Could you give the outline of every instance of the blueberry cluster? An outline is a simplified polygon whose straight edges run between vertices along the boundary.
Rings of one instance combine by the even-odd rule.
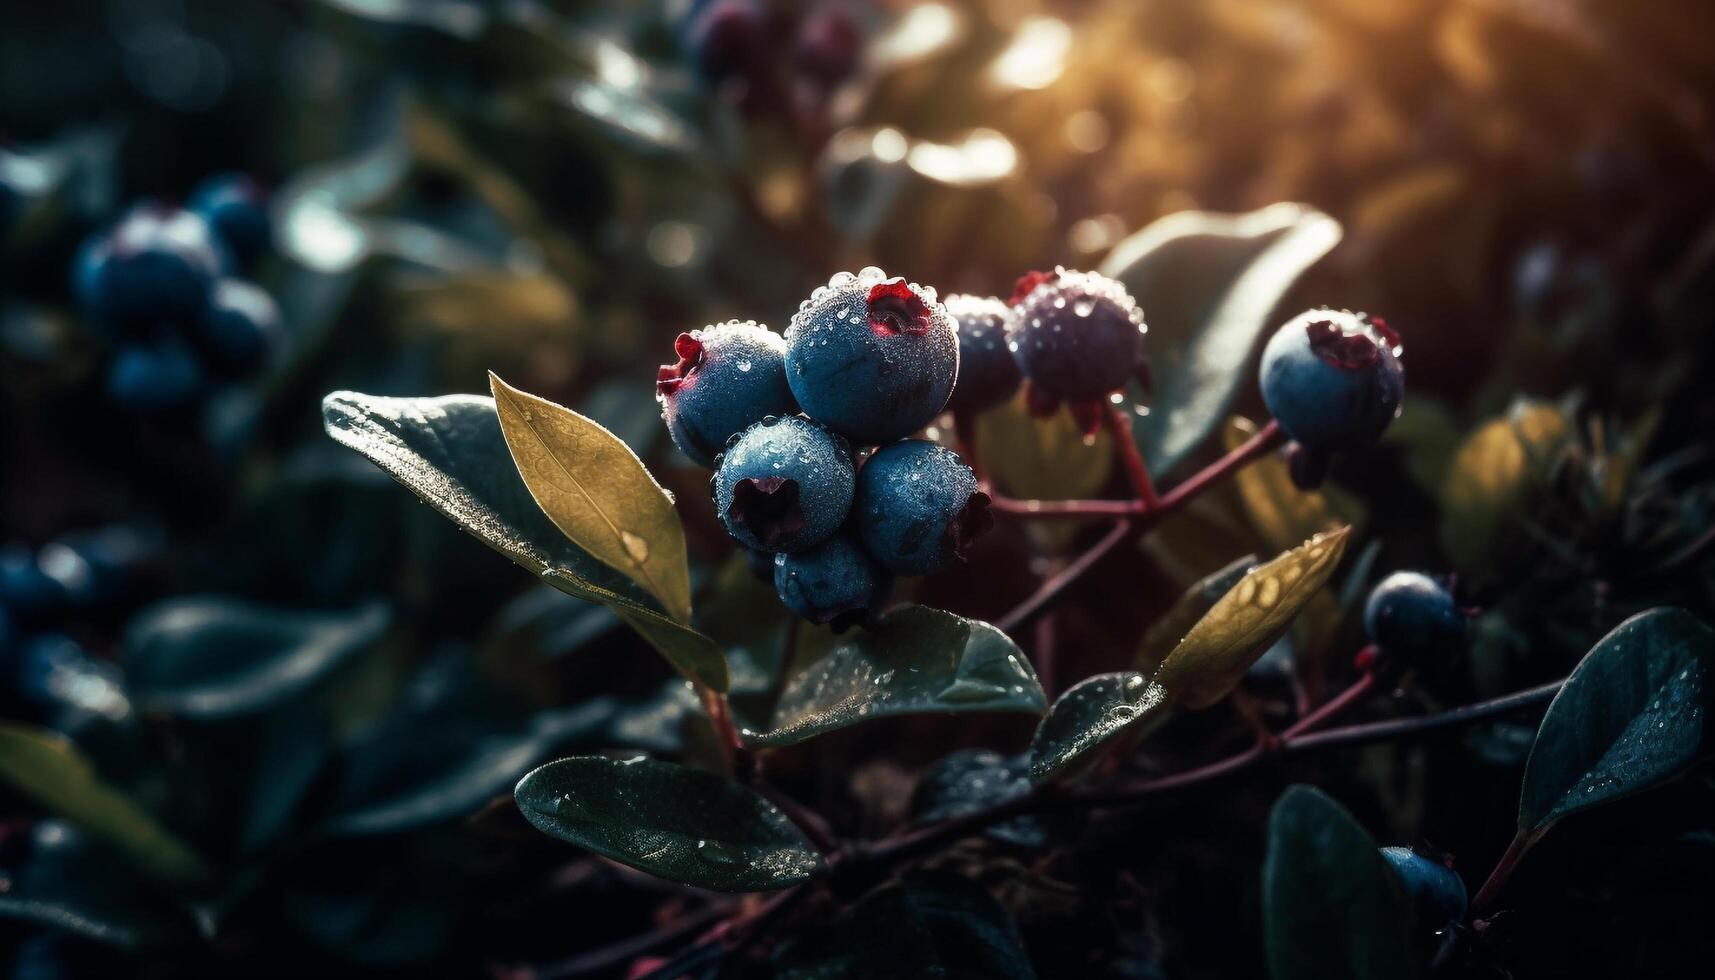
[[[89,239],[78,252],[73,269],[73,289],[87,319],[116,350],[107,367],[106,390],[115,403],[136,410],[164,409],[192,403],[206,392],[211,381],[239,381],[261,373],[280,344],[281,318],[271,294],[236,275],[252,267],[270,245],[271,227],[264,197],[248,177],[228,174],[208,178],[195,191],[184,209],[150,201],[132,207],[114,227]]]
[[[800,306],[783,337],[754,322],[728,322],[680,335],[674,343],[675,362],[659,368],[656,392],[673,442],[692,460],[715,469],[712,485],[716,510],[730,536],[753,553],[772,556],[772,578],[783,603],[805,619],[841,628],[864,621],[887,600],[895,575],[925,575],[950,565],[992,522],[988,498],[957,454],[932,442],[911,438],[944,411],[959,379],[962,341],[955,318],[932,290],[870,268],[836,275]]]
[[[1343,310],[1310,310],[1281,326],[1264,349],[1258,378],[1265,405],[1295,444],[1289,455],[1293,479],[1302,487],[1309,488],[1322,482],[1332,453],[1373,443],[1400,412],[1404,386],[1400,338],[1381,318]]]

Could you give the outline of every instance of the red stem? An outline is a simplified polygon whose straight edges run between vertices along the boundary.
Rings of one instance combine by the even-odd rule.
[[[1088,550],[1070,562],[1062,569],[1043,581],[1036,591],[993,624],[1003,632],[1010,633],[1033,618],[1129,535],[1132,529],[1132,522],[1123,521],[1116,524],[1108,534]]]
[[[1319,707],[1302,717],[1278,736],[1281,740],[1288,740],[1296,736],[1308,733],[1370,692],[1376,681],[1375,674],[1366,671],[1360,678],[1349,687]]]
[[[1469,905],[1474,916],[1487,910],[1496,900],[1523,857],[1541,837],[1546,828],[1531,830],[1519,830]]]
[[[723,752],[729,772],[733,770],[735,761],[743,750],[743,744],[739,734],[732,721],[726,696],[709,688],[699,685],[697,691]]]
[[[1115,443],[1115,448],[1130,484],[1137,496],[1138,502],[1146,513],[1154,508],[1158,498],[1151,474],[1132,437],[1132,425],[1129,416],[1111,403],[1106,403],[1106,425]]]
[[[1056,674],[1057,636],[1055,615],[1051,611],[1036,621],[1034,651],[1037,677],[1047,699],[1052,701],[1055,696],[1056,686],[1055,682]]]

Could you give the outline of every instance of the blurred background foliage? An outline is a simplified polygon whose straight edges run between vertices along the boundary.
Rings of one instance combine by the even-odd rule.
[[[1406,338],[1410,396],[1380,452],[1343,462],[1327,493],[1300,497],[1267,465],[1199,502],[1087,582],[1055,617],[1061,681],[1124,665],[1180,592],[1246,553],[1270,554],[1333,522],[1362,518],[1365,547],[1282,650],[1337,675],[1358,636],[1349,598],[1388,568],[1454,570],[1480,614],[1470,660],[1410,684],[1401,705],[1451,704],[1559,676],[1609,625],[1646,604],[1712,611],[1711,307],[1715,286],[1715,7],[1594,0],[996,0],[781,5],[759,73],[711,80],[693,36],[698,1],[342,0],[254,3],[142,0],[14,6],[0,35],[0,174],[16,192],[0,203],[0,515],[6,717],[64,732],[72,743],[7,728],[8,759],[81,759],[134,810],[88,825],[30,793],[0,789],[3,950],[16,976],[453,974],[552,961],[706,910],[708,895],[684,894],[531,834],[509,807],[517,774],[570,748],[634,747],[695,760],[712,751],[695,698],[605,610],[564,600],[489,553],[321,434],[318,400],[336,387],[398,395],[485,390],[487,370],[608,424],[680,498],[705,628],[731,650],[739,709],[765,712],[787,620],[728,550],[696,472],[664,440],[648,380],[677,332],[736,315],[783,328],[799,300],[836,270],[874,264],[948,291],[1000,294],[1027,268],[1098,265],[1126,237],[1177,211],[1248,212],[1289,200],[1332,215],[1345,235],[1277,309],[1323,303],[1382,313]],[[79,324],[68,275],[76,245],[143,196],[174,200],[214,171],[246,171],[272,190],[276,252],[258,274],[284,310],[286,349],[265,377],[167,413],[123,412],[101,393],[102,340]],[[1263,814],[1279,787],[1264,779],[1215,809],[1180,806],[1096,827],[1031,870],[1008,853],[961,854],[1019,922],[1043,976],[1251,976],[1260,963],[1254,883]],[[1524,880],[1497,967],[1524,976],[1667,971],[1698,956],[1681,925],[1708,920],[1712,781],[1707,767],[1673,789],[1545,843],[1562,860]],[[1530,728],[1496,723],[1461,739],[1367,749],[1322,774],[1369,824],[1485,861],[1500,848]],[[1022,746],[1022,722],[906,720],[770,760],[779,777],[854,834],[880,833],[906,816],[918,770],[960,745]],[[1015,494],[1076,497],[1114,486],[1107,448],[1008,406],[981,420],[994,475]],[[1093,529],[1011,526],[987,539],[973,566],[917,584],[918,601],[996,618]],[[1190,316],[1241,245],[1192,241],[1141,304]],[[834,4],[858,27],[850,70],[832,75],[802,27]],[[1245,726],[1222,710],[1175,743],[1188,757]],[[186,843],[184,858],[162,876],[156,832]],[[1262,418],[1247,367],[1238,412]]]

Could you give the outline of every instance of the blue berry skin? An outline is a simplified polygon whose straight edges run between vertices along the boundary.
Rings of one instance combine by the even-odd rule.
[[[856,274],[840,272],[799,306],[786,333],[788,382],[803,412],[859,445],[877,445],[908,436],[930,423],[945,408],[959,369],[959,349],[952,316],[938,302],[934,290],[887,276],[879,268],[869,267]]]
[[[0,548],[0,600],[21,617],[28,619],[62,610],[71,600],[64,582],[41,567],[35,550],[21,543],[12,543]]]
[[[216,283],[207,305],[196,323],[196,338],[213,372],[225,378],[236,379],[254,376],[265,368],[281,341],[282,331],[280,312],[271,295],[256,284],[236,279],[222,279]]]
[[[106,380],[107,393],[117,405],[136,411],[156,411],[185,405],[195,400],[203,393],[205,382],[204,370],[194,351],[181,341],[168,339],[152,343],[137,343],[122,348],[109,365]]]
[[[844,521],[852,504],[855,477],[851,453],[841,438],[802,416],[767,417],[739,434],[718,459],[713,484],[717,514],[730,535],[744,546],[773,553],[802,551],[825,541]]]
[[[1097,274],[1056,268],[1052,273],[1032,272],[1019,280],[1012,299],[1013,317],[1010,339],[1012,353],[1022,373],[1034,387],[1053,399],[1084,401],[1102,398],[1126,385],[1142,361],[1145,325],[1141,309],[1120,283]]]
[[[231,257],[242,268],[250,267],[272,247],[273,229],[265,194],[253,179],[242,173],[222,173],[206,178],[193,190],[187,203],[188,209],[202,218],[224,244]]]
[[[1438,931],[1449,923],[1462,918],[1467,906],[1467,889],[1461,878],[1452,869],[1404,847],[1383,847],[1379,851],[1399,877],[1418,914],[1419,923],[1428,929]]]
[[[1309,449],[1326,452],[1357,448],[1373,443],[1400,412],[1404,386],[1398,337],[1383,321],[1345,311],[1313,310],[1294,318],[1276,331],[1264,350],[1259,375],[1263,401],[1288,435]]]
[[[1011,308],[997,298],[960,294],[947,297],[944,306],[955,319],[959,352],[958,371],[955,385],[947,407],[953,412],[974,414],[1005,401],[1015,393],[1023,377],[1008,346]]]
[[[1464,643],[1468,619],[1451,594],[1442,584],[1422,573],[1403,571],[1391,574],[1373,588],[1366,602],[1364,624],[1371,641],[1386,654],[1415,659],[1456,650]]]
[[[929,575],[960,559],[969,543],[992,525],[988,496],[979,492],[976,477],[954,451],[922,440],[904,440],[879,448],[860,468],[851,519],[864,546],[877,561],[896,574],[911,576]]]
[[[782,602],[797,615],[814,623],[833,624],[837,631],[866,620],[880,610],[892,591],[893,576],[869,555],[849,531],[842,531],[815,547],[803,552],[776,555],[774,559],[774,584]]]
[[[660,366],[656,382],[657,398],[674,444],[693,462],[711,468],[727,441],[765,417],[795,415],[799,409],[786,380],[785,343],[780,336],[754,321],[730,321],[679,335],[674,345],[678,363]]]
[[[765,66],[770,54],[770,33],[769,16],[760,0],[708,0],[692,13],[685,23],[684,42],[687,54],[704,80],[713,85],[753,76]]]
[[[191,323],[199,316],[225,263],[220,247],[204,220],[189,212],[158,205],[148,205],[132,210],[88,256],[80,255],[74,277],[98,319],[123,328],[151,328],[162,322]]]

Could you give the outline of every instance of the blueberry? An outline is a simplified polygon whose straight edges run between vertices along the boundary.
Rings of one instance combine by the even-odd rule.
[[[1264,350],[1259,375],[1264,403],[1289,436],[1312,451],[1327,452],[1348,449],[1372,443],[1399,413],[1403,392],[1403,369],[1399,360],[1399,337],[1382,320],[1347,311],[1309,310],[1280,327]]]
[[[735,438],[718,460],[713,484],[718,515],[729,533],[742,545],[770,552],[787,552],[805,550],[828,538],[844,522],[853,498],[855,477],[849,448],[841,439],[814,422],[799,416],[762,419]]]
[[[881,608],[892,590],[892,575],[868,554],[849,531],[843,530],[817,546],[803,552],[776,555],[774,561],[774,584],[783,603],[797,615],[817,624],[832,624],[837,631],[866,621]]]
[[[713,86],[733,80],[750,80],[766,68],[771,51],[769,16],[759,0],[709,0],[687,19],[684,41],[687,51],[699,74]]]
[[[216,240],[203,219],[189,212],[160,205],[148,205],[131,210],[99,246],[86,246],[90,251],[80,253],[74,277],[78,292],[86,297],[95,316],[121,327],[151,327],[162,322],[191,323],[200,315],[225,261]]]
[[[21,543],[12,543],[0,548],[0,599],[20,616],[26,618],[36,617],[63,609],[69,600],[65,583],[42,567],[35,550]]]
[[[18,685],[21,693],[31,702],[45,706],[69,707],[111,717],[122,717],[128,710],[128,702],[119,683],[119,671],[112,663],[91,657],[80,643],[63,634],[51,633],[31,638],[24,643],[18,658]]]
[[[959,350],[952,318],[936,300],[935,292],[869,267],[857,274],[839,273],[801,304],[786,333],[788,383],[804,412],[861,446],[890,442],[916,432],[933,420],[945,407],[958,371]]]
[[[1388,654],[1414,659],[1459,649],[1465,638],[1467,618],[1449,591],[1439,582],[1419,572],[1402,571],[1391,574],[1372,589],[1365,605],[1364,623],[1371,642]]]
[[[792,56],[799,71],[826,88],[832,88],[850,77],[857,69],[862,51],[862,35],[858,25],[848,11],[837,5],[829,4],[821,7],[808,15],[799,27]]]
[[[976,477],[954,452],[936,444],[919,440],[904,440],[880,448],[859,469],[852,522],[867,551],[892,572],[903,575],[928,575],[963,557],[967,545],[993,524],[987,495],[978,491]]]
[[[786,379],[784,339],[758,323],[731,321],[677,336],[674,346],[679,361],[659,368],[656,384],[658,400],[674,444],[688,457],[700,465],[712,468],[716,456],[731,438],[765,417],[796,414],[798,408]]]
[[[960,294],[950,296],[944,301],[947,312],[955,318],[959,352],[957,379],[948,406],[950,410],[963,413],[975,413],[1005,401],[1016,391],[1022,377],[1017,363],[1008,347],[1008,336],[1012,315],[1010,307],[996,298]]]
[[[219,238],[240,267],[249,267],[271,247],[273,232],[266,196],[257,183],[247,175],[239,173],[222,173],[205,178],[192,192],[187,207],[203,219]]]
[[[228,378],[252,377],[266,367],[272,352],[278,348],[282,332],[280,312],[271,295],[256,284],[236,279],[222,279],[217,282],[206,307],[196,322],[196,339],[206,354],[209,366],[215,373]]]
[[[1051,272],[1031,272],[1018,280],[1011,301],[1013,316],[1010,336],[1012,351],[1019,368],[1046,403],[1060,400],[1083,402],[1099,399],[1124,386],[1142,364],[1145,327],[1142,311],[1121,284],[1102,275],[1057,268]]]
[[[106,391],[114,402],[126,408],[141,411],[159,410],[185,405],[193,401],[202,393],[205,379],[202,365],[192,350],[180,340],[168,338],[157,341],[132,344],[122,348],[109,365],[106,380]]]
[[[1397,874],[1418,913],[1419,923],[1436,932],[1449,923],[1462,918],[1467,906],[1467,889],[1460,876],[1450,868],[1404,847],[1382,847],[1379,852]]]

